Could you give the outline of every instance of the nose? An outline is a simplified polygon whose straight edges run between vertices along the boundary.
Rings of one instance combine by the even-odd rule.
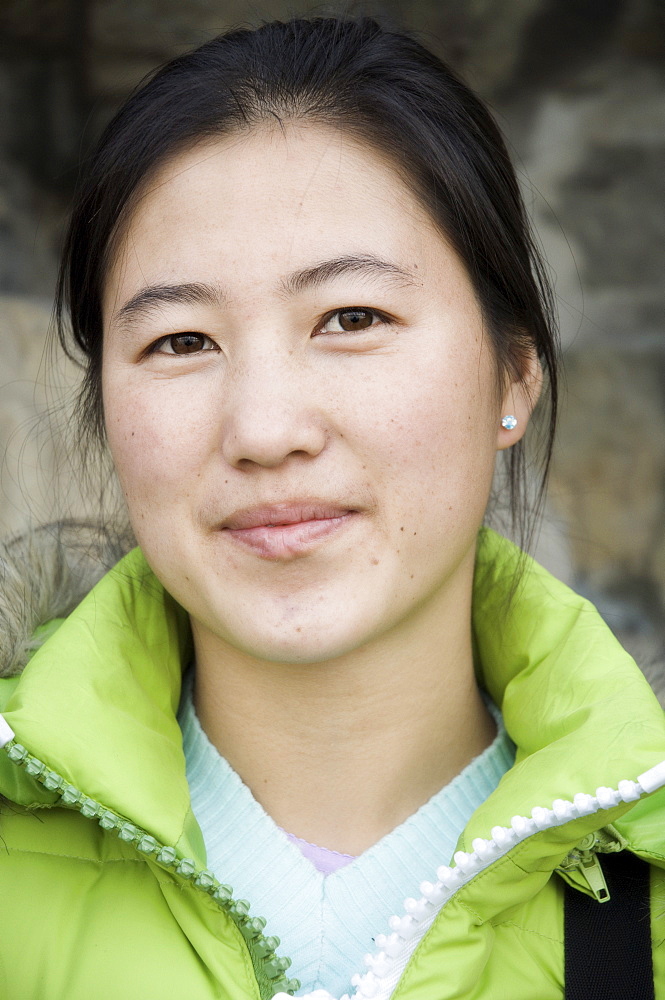
[[[222,422],[222,450],[225,460],[234,467],[241,468],[251,463],[268,468],[277,467],[291,456],[316,457],[325,447],[327,435],[323,413],[305,366],[299,359],[290,357],[279,359],[253,359],[236,368],[225,385],[224,418]]]

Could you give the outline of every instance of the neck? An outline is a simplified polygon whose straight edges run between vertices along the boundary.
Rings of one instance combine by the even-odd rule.
[[[196,656],[195,707],[205,733],[280,827],[310,842],[357,856],[399,825],[453,778],[494,739],[495,727],[476,686],[473,668],[469,601],[462,614],[442,614],[442,608],[417,613],[393,632],[349,654],[324,663],[288,664],[254,659],[193,625]]]

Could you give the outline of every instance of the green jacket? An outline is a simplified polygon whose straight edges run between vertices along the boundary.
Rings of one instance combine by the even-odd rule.
[[[191,656],[188,620],[151,573],[140,551],[135,549],[104,577],[64,622],[55,622],[20,676],[0,679],[0,793],[6,800],[0,807],[0,997],[10,1000],[227,1000],[260,1000],[297,989],[270,929],[223,882],[224,872],[208,872],[202,835],[191,810],[177,719],[182,666]],[[474,628],[480,682],[499,706],[517,750],[516,764],[470,820],[451,866],[447,857],[387,928],[378,928],[372,968],[359,970],[351,995],[412,1000],[559,1000],[563,996],[562,899],[564,879],[589,895],[598,894],[596,852],[628,848],[653,864],[652,934],[657,999],[665,1000],[665,734],[663,713],[643,676],[590,605],[529,560],[513,599],[509,599],[518,552],[498,535],[481,532],[474,593]]]

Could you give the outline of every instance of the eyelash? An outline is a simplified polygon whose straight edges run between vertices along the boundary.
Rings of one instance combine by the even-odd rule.
[[[190,336],[203,339],[202,340],[214,346],[210,347],[205,347],[198,351],[192,351],[191,354],[198,354],[220,350],[212,339],[207,335],[201,334],[195,331],[183,331],[177,334],[168,335],[159,339],[148,348],[147,354],[161,353],[176,356],[187,356],[187,351],[181,355],[175,351],[161,350],[164,346],[176,338]]]
[[[362,306],[347,306],[327,313],[323,318],[317,330],[318,334],[322,332],[321,328],[325,327],[333,318],[338,317],[346,313],[360,312],[370,314],[375,320],[378,319],[380,323],[390,325],[393,321],[384,314],[373,308]],[[373,322],[370,327],[365,328],[361,328],[361,331],[346,330],[328,331],[333,334],[350,333],[355,335],[365,329],[372,330],[377,324]]]
[[[369,314],[376,320],[386,325],[392,325],[394,321],[384,314],[375,309],[363,306],[346,306],[332,311],[325,314],[316,330],[314,335],[322,335],[326,333],[337,336],[346,333],[356,336],[366,330],[373,330],[377,324],[373,321],[371,326],[355,330],[336,330],[326,331],[322,329],[335,318],[347,313],[355,312]],[[174,350],[168,351],[161,350],[164,346],[177,337],[195,336],[212,345],[212,347],[204,347],[200,350],[191,352],[192,355],[198,355],[211,351],[218,351],[219,349],[212,339],[207,335],[192,331],[183,331],[177,334],[168,335],[158,339],[148,350],[147,354],[160,353],[169,354],[175,356],[187,356],[187,352],[180,354]]]

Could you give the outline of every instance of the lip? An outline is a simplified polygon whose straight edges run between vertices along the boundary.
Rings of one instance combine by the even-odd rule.
[[[306,499],[252,507],[235,511],[221,523],[220,528],[225,536],[263,558],[275,560],[293,558],[305,553],[322,540],[338,532],[353,521],[359,509],[320,499]]]

